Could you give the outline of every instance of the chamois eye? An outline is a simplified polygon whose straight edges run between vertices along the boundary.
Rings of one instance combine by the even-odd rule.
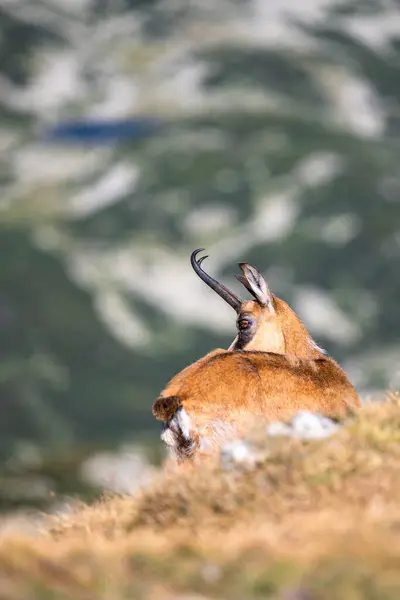
[[[240,329],[246,329],[251,325],[251,321],[248,319],[240,319],[238,323]]]

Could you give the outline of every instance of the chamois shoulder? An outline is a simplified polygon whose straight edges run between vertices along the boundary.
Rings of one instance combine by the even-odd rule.
[[[203,364],[201,369],[199,369],[199,374],[204,372],[210,368],[214,369],[219,365],[223,365],[227,372],[231,372],[232,367],[240,372],[253,370],[259,373],[279,373],[286,372],[287,374],[310,378],[321,385],[335,385],[335,383],[349,383],[346,374],[335,360],[328,355],[321,354],[316,358],[304,358],[293,355],[259,351],[226,351],[210,357]]]
[[[272,352],[258,351],[236,350],[234,351],[227,351],[221,352],[215,355],[209,355],[207,360],[203,363],[204,366],[223,361],[238,364],[247,362],[251,362],[255,365],[262,367],[266,366],[284,368],[298,367],[314,370],[319,366],[325,363],[335,362],[327,355],[322,355],[316,358],[304,358],[293,355]]]

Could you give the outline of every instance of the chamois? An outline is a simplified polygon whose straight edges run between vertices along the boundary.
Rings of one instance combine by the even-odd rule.
[[[262,274],[248,263],[238,263],[243,274],[235,276],[255,299],[243,302],[232,292],[205,272],[200,266],[207,256],[197,259],[199,248],[191,254],[191,265],[198,276],[236,311],[237,336],[227,350],[217,349],[185,368],[172,378],[153,405],[153,415],[164,423],[161,437],[170,448],[177,459],[194,458],[197,454],[217,448],[224,442],[238,434],[250,416],[264,416],[268,418],[286,419],[302,408],[341,418],[361,405],[356,391],[339,365],[315,343],[302,321],[286,302],[272,294]]]

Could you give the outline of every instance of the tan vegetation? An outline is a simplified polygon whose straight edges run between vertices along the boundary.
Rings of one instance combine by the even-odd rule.
[[[147,598],[152,599],[187,598],[278,598],[284,600],[362,600],[397,600],[400,596],[400,541],[398,533],[400,522],[400,397],[393,393],[384,404],[371,404],[362,408],[356,418],[329,439],[309,442],[284,438],[265,439],[256,432],[253,443],[265,452],[254,467],[239,466],[224,470],[216,460],[197,468],[165,468],[151,486],[134,497],[106,497],[92,506],[81,505],[71,516],[50,520],[49,529],[36,538],[11,537],[3,539],[0,546],[0,597],[10,599],[38,598],[110,599]]]

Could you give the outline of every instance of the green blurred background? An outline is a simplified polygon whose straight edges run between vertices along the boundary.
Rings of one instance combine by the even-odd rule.
[[[1,0],[0,5],[0,249],[0,508],[30,504],[42,506],[66,494],[94,495],[101,489],[131,490],[141,479],[148,463],[160,459],[159,425],[152,417],[151,404],[171,375],[216,346],[228,347],[236,332],[233,312],[194,275],[188,262],[192,249],[204,246],[209,254],[207,270],[238,291],[233,275],[239,261],[251,262],[264,272],[273,290],[297,310],[317,340],[345,367],[362,395],[400,386],[399,356],[400,154],[400,12],[398,2],[379,0],[359,1],[167,0]],[[78,120],[91,126],[71,134],[70,122]]]

